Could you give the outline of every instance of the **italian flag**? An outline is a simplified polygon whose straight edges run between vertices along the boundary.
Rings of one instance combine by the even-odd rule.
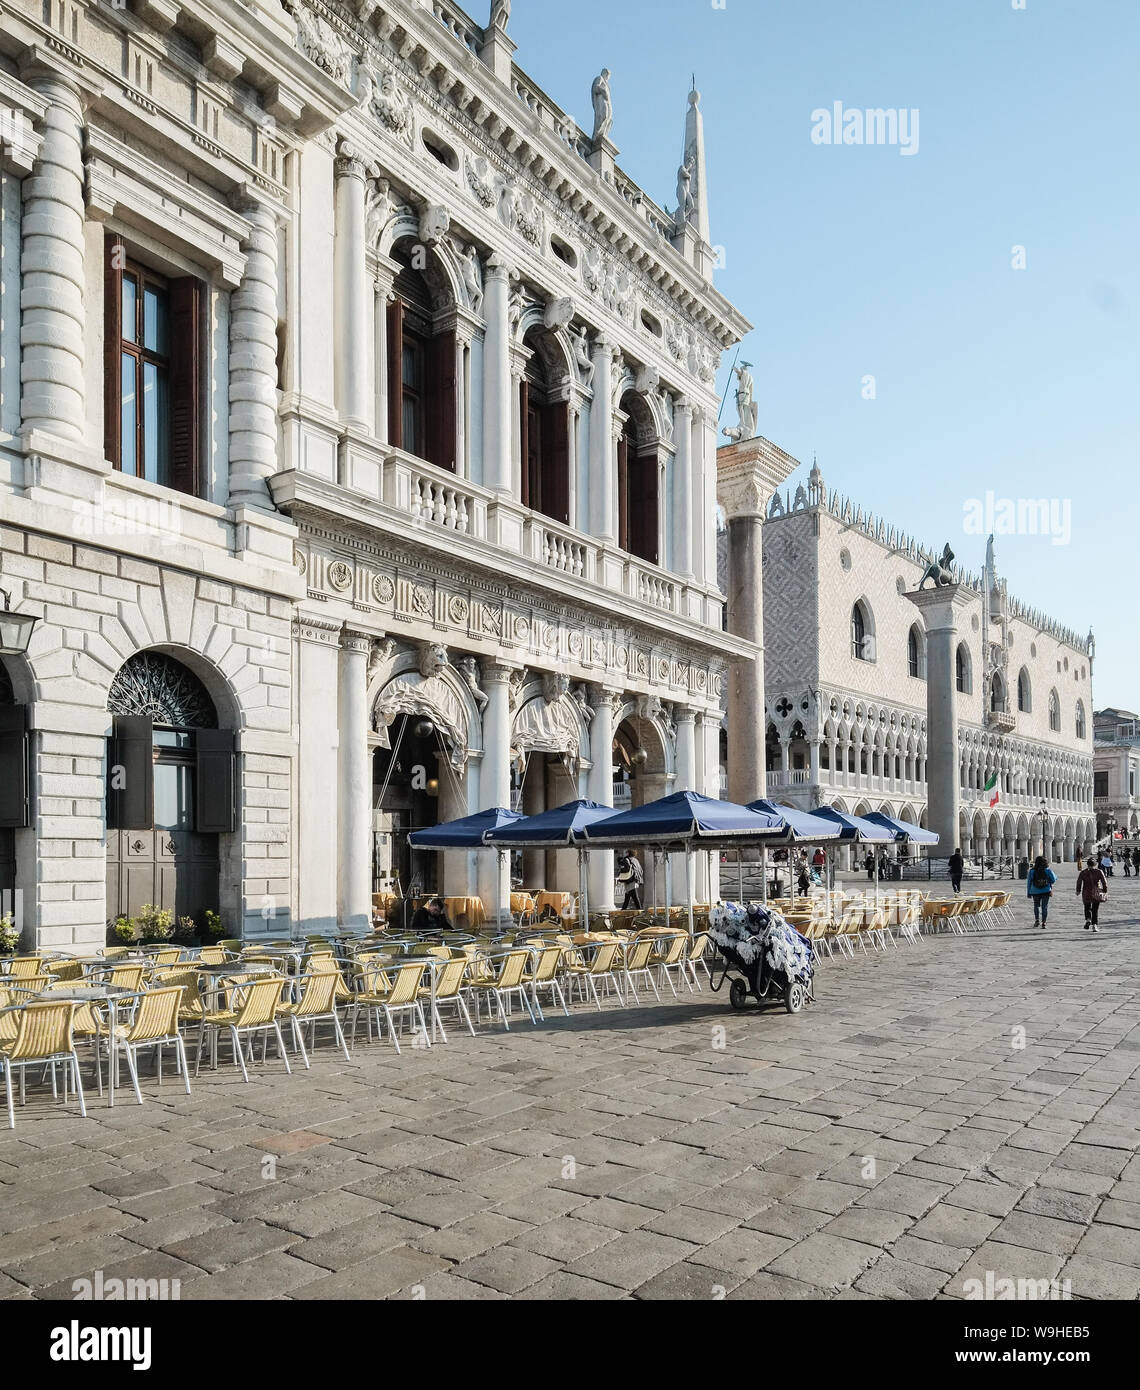
[[[998,805],[1000,798],[1000,793],[998,789],[998,774],[994,773],[987,782],[985,788],[985,792],[990,793],[989,806],[991,810]]]

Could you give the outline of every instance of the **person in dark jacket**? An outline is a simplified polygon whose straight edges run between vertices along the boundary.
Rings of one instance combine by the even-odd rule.
[[[964,858],[960,848],[956,848],[948,861],[948,866],[951,878],[952,887],[954,894],[960,894],[964,867]]]
[[[419,934],[451,930],[451,923],[447,917],[443,898],[437,896],[430,899],[425,906],[420,907],[413,916],[410,931]]]
[[[866,870],[868,881],[874,881],[875,873],[875,858],[873,852],[869,851],[865,857],[863,864],[864,869]]]
[[[1082,898],[1085,918],[1084,928],[1091,931],[1099,933],[1098,919],[1099,909],[1102,901],[1107,898],[1108,888],[1106,877],[1093,856],[1089,856],[1084,867],[1078,875],[1076,883],[1076,893]]]
[[[1045,930],[1053,887],[1056,881],[1056,876],[1043,855],[1038,855],[1028,875],[1027,884],[1027,895],[1034,908],[1034,925]]]
[[[618,861],[617,881],[623,885],[624,897],[621,911],[642,910],[641,888],[645,878],[640,862],[632,855],[627,852]]]

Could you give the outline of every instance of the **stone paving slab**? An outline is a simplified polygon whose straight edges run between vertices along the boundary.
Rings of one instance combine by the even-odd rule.
[[[1074,896],[1059,893],[1047,934],[1018,924],[820,964],[816,1005],[797,1018],[778,1010],[734,1012],[708,989],[625,1011],[612,1000],[502,1032],[488,1028],[430,1049],[359,1043],[350,1063],[322,1040],[308,1070],[289,1076],[272,1057],[245,1086],[231,1066],[201,1073],[190,1097],[144,1073],[144,1107],[123,1095],[113,1111],[91,1094],[87,1121],[34,1086],[13,1131],[0,1131],[0,1299],[71,1297],[74,1280],[93,1276],[179,1279],[183,1299],[584,1299],[963,1298],[966,1279],[1069,1280],[1075,1298],[1136,1299],[1140,1289],[1140,886],[1119,880],[1100,936],[1081,931]]]

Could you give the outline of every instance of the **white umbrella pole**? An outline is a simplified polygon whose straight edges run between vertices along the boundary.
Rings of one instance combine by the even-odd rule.
[[[737,859],[738,863],[738,885],[739,901],[743,906],[744,900],[744,886],[743,865],[742,850],[738,849]]]
[[[766,844],[762,846],[762,901],[766,907],[768,900],[768,881],[767,877],[768,867],[768,853]]]
[[[671,857],[666,850],[664,857],[665,899],[665,925],[669,926],[671,922],[672,890],[671,874]]]
[[[688,907],[688,929],[691,941],[694,936],[693,871],[693,852],[690,846],[686,851],[686,892]]]
[[[586,855],[583,849],[579,847],[578,854],[579,876],[580,910],[581,917],[584,924],[580,923],[580,930],[589,932],[588,881],[588,873],[586,867]]]

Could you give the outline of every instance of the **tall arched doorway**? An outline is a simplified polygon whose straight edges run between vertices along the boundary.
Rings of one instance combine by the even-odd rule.
[[[409,834],[466,814],[458,807],[449,749],[444,736],[429,717],[415,713],[399,713],[387,728],[389,746],[374,750],[374,804],[379,810],[374,855],[374,883],[379,891],[425,894],[443,892],[440,853],[413,849],[408,842]]]
[[[220,729],[217,709],[203,681],[183,663],[163,652],[148,649],[130,658],[114,677],[107,702],[114,722],[108,761],[107,911],[110,922],[121,916],[135,917],[144,904],[152,903],[203,925],[205,911],[220,911],[220,837],[236,828],[236,758],[233,732]]]
[[[0,811],[0,916],[11,913],[18,919],[15,909],[16,866],[15,828],[27,824],[27,778],[24,711],[16,704],[12,682],[0,658]]]

